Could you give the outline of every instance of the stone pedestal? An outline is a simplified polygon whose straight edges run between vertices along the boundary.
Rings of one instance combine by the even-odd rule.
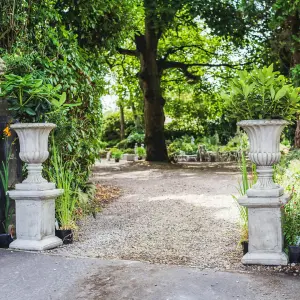
[[[15,200],[16,212],[16,229],[17,239],[10,244],[10,248],[26,250],[45,250],[57,247],[62,244],[62,240],[55,236],[55,199],[64,192],[63,190],[57,189],[38,191],[21,190],[20,189],[8,192],[10,197]],[[20,188],[22,184],[19,185]]]
[[[257,165],[257,182],[245,193],[248,195],[239,199],[239,204],[248,208],[248,225],[249,241],[248,252],[242,259],[242,263],[247,264],[278,265],[286,265],[288,261],[287,257],[283,250],[282,214],[281,207],[289,200],[289,196],[284,194],[283,188],[273,181],[273,165],[279,162],[280,158],[280,136],[283,129],[288,123],[283,120],[245,120],[238,123],[237,125],[242,127],[248,135],[250,143],[249,159]]]
[[[27,163],[28,176],[21,184],[17,184],[15,190],[9,192],[9,196],[15,200],[16,214],[16,231],[17,239],[10,244],[10,248],[26,250],[47,250],[58,246],[62,244],[62,240],[55,236],[55,199],[64,192],[60,189],[56,189],[54,183],[50,183],[42,177],[42,163],[49,157],[48,146],[48,137],[51,130],[55,128],[55,124],[45,123],[20,123],[10,126],[17,132],[20,142],[20,158]]]
[[[239,199],[239,204],[248,208],[248,221],[249,241],[248,252],[242,259],[242,264],[280,265],[286,265],[288,261],[287,255],[283,251],[282,215],[281,206],[285,204],[289,199],[289,195],[283,195],[279,197],[252,197],[246,196]]]

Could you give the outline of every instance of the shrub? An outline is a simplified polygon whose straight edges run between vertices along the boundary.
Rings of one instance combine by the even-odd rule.
[[[176,139],[168,146],[168,153],[171,158],[175,156],[175,155],[179,155],[182,151],[183,152],[188,155],[194,154],[197,153],[198,147],[196,143],[193,143],[191,142],[192,138],[188,136],[184,136],[184,137]]]
[[[56,183],[57,188],[64,190],[63,194],[57,198],[56,203],[56,217],[59,223],[61,229],[65,230],[68,229],[75,229],[75,209],[77,204],[78,198],[77,192],[78,188],[75,179],[77,175],[78,170],[74,169],[69,161],[63,161],[62,156],[58,152],[58,150],[55,144],[53,135],[52,134],[51,145],[52,154],[49,161],[49,167],[46,171],[49,177],[50,181]]]
[[[117,145],[116,143],[116,147],[120,149],[124,149],[128,147],[128,140],[127,139],[123,139],[125,140],[121,140]]]
[[[284,157],[280,164],[280,167],[276,167],[275,177],[278,183],[284,187],[286,191],[291,192],[292,196],[290,200],[284,207],[284,219],[283,228],[286,246],[291,245],[295,245],[299,242],[300,232],[300,168],[300,162],[298,159],[288,160],[292,157],[299,157],[300,151],[296,151],[294,154]],[[286,164],[288,164],[286,168]]]
[[[118,112],[115,112],[105,115],[103,123],[102,137],[103,141],[106,141],[110,147],[115,145],[121,141],[120,132],[121,125],[120,124],[120,113]],[[129,111],[125,111],[125,136],[126,138],[129,134],[129,133],[133,131],[135,127],[134,120],[132,115]]]
[[[241,181],[238,182],[238,187],[237,189],[240,197],[245,195],[247,190],[253,186],[256,182],[257,178],[256,168],[254,164],[252,164],[252,173],[250,178],[249,178],[247,170],[247,163],[246,158],[244,152],[241,152],[240,170],[241,174]],[[248,208],[244,206],[241,206],[238,202],[238,197],[234,196],[233,197],[234,201],[235,200],[239,210],[240,216],[240,231],[241,235],[240,239],[239,244],[243,242],[248,241]]]
[[[296,112],[298,111],[300,98],[297,90],[290,83],[289,85],[286,78],[278,72],[273,72],[273,64],[268,67],[263,67],[262,69],[254,68],[251,72],[243,71],[237,71],[238,78],[233,79],[230,83],[230,94],[222,94],[223,99],[226,101],[227,112],[227,116],[237,120],[252,119],[283,119],[290,120],[296,117]]]
[[[231,139],[229,141],[226,146],[221,146],[219,150],[222,151],[236,151],[241,150],[246,152],[249,147],[249,142],[248,137],[246,133],[240,131]]]
[[[135,154],[134,149],[130,148],[126,148],[128,149],[125,149],[124,153],[129,154]]]
[[[145,135],[146,134],[134,132],[130,134],[127,138],[128,146],[129,146],[133,147],[135,143],[139,144],[144,143]]]
[[[139,158],[141,158],[145,157],[146,153],[146,152],[145,148],[141,147],[138,147],[137,150],[137,154]]]
[[[117,149],[112,152],[112,157],[116,159],[120,159],[122,157],[123,153],[121,150]]]

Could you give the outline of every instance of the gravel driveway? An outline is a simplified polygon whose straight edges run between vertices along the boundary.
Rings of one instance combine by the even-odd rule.
[[[84,223],[79,234],[79,240],[71,245],[67,245],[52,251],[63,255],[96,257],[108,259],[118,259],[148,261],[154,263],[174,264],[196,266],[200,268],[231,269],[240,268],[241,249],[237,249],[237,243],[239,239],[238,218],[238,210],[231,196],[236,193],[236,187],[239,174],[236,167],[229,164],[206,163],[171,166],[160,164],[135,163],[121,164],[110,163],[105,161],[97,164],[94,171],[93,180],[101,184],[114,185],[120,187],[122,192],[122,196],[106,206],[102,212],[98,214],[96,219],[88,218]]]

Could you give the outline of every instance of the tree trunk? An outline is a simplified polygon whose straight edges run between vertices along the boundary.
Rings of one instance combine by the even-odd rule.
[[[140,80],[140,86],[142,90],[144,99],[145,138],[146,150],[146,161],[156,161],[167,162],[169,161],[166,146],[164,132],[164,121],[165,123],[164,106],[165,102],[162,96],[161,86],[161,72],[158,67],[157,60],[157,52],[159,36],[156,30],[151,9],[148,9],[147,5],[154,6],[150,1],[145,1],[145,10],[146,14],[145,21],[145,35],[136,36],[136,46],[140,56],[140,64],[141,68],[139,76]]]
[[[125,139],[125,124],[124,109],[123,105],[120,105],[120,136],[121,140]]]
[[[146,159],[148,161],[169,161],[168,157],[164,134],[164,123],[165,119],[164,112],[164,100],[161,93],[160,82],[160,76],[158,73],[155,56],[150,51],[145,55],[141,55],[141,65],[140,84],[142,88],[144,99],[144,109],[145,129]]]

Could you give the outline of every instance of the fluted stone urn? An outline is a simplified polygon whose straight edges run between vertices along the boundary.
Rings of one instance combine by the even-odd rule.
[[[64,190],[56,189],[54,183],[50,183],[42,177],[42,163],[49,157],[48,146],[48,139],[50,131],[57,125],[49,123],[18,123],[10,126],[16,131],[19,138],[20,146],[20,156],[21,160],[27,163],[28,176],[21,184],[17,184],[15,191],[9,191],[9,196],[16,201],[16,229],[17,239],[10,244],[10,248],[29,250],[44,250],[56,247],[62,244],[61,240],[55,236],[55,200]]]
[[[257,167],[257,182],[246,192],[247,196],[241,197],[239,200],[240,205],[248,207],[249,252],[243,257],[242,262],[245,264],[282,265],[287,265],[287,257],[283,250],[282,217],[281,207],[289,201],[289,195],[285,195],[283,188],[273,181],[273,165],[279,162],[280,158],[280,136],[284,128],[289,122],[282,120],[245,120],[236,124],[245,130],[249,138],[250,144],[249,158]]]

